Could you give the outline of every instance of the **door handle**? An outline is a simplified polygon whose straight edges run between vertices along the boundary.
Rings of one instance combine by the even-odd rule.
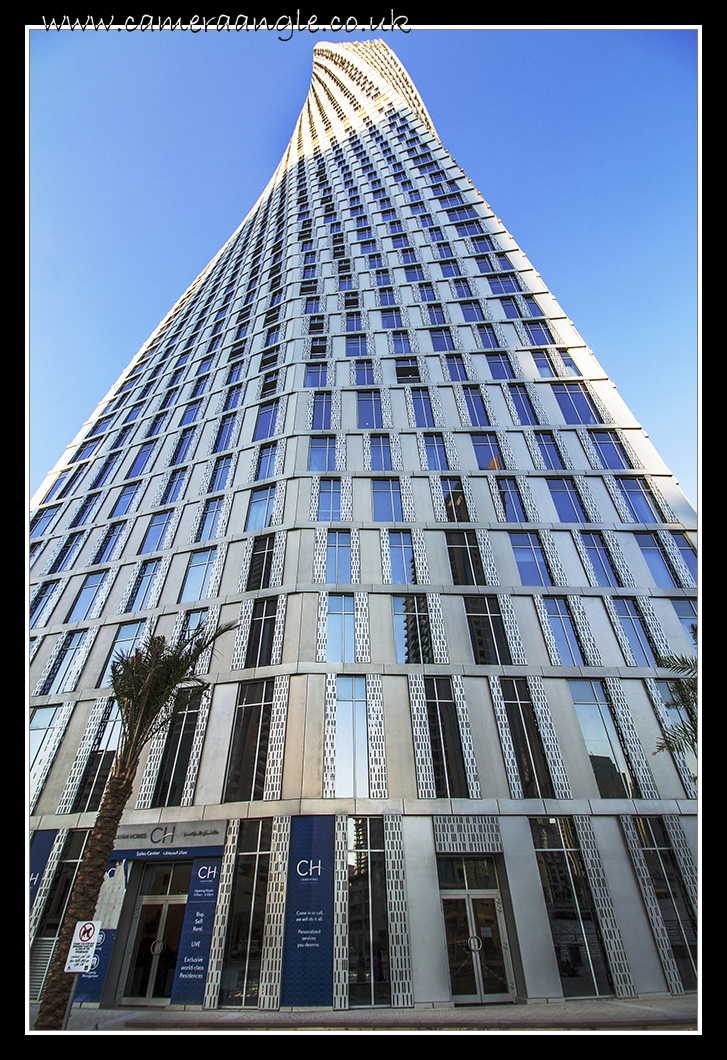
[[[469,937],[468,942],[468,946],[471,952],[477,952],[481,950],[482,946],[482,941],[480,937],[475,935]]]

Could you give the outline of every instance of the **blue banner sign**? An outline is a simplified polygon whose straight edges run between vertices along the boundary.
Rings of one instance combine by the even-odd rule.
[[[307,816],[292,818],[287,892],[281,1004],[285,1006],[332,1006],[333,973],[334,847],[334,817]]]
[[[194,859],[192,875],[179,947],[171,999],[172,1004],[203,1004],[222,862],[220,857]]]

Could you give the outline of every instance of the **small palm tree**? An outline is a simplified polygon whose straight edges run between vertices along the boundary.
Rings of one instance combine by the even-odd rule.
[[[223,634],[235,627],[233,622],[208,633],[203,629],[175,645],[170,645],[163,636],[153,636],[133,652],[116,654],[112,663],[111,684],[121,721],[121,738],[94,826],[89,835],[67,906],[34,1028],[41,1030],[61,1030],[73,983],[73,977],[63,971],[77,922],[93,919],[105,874],[108,868],[120,822],[130,796],[142,752],[146,745],[172,722],[181,708],[184,699],[177,694],[183,689],[203,686],[207,683],[195,673],[200,659]]]
[[[669,705],[678,708],[684,717],[684,721],[664,727],[662,739],[657,743],[655,754],[665,750],[685,752],[690,751],[697,755],[698,737],[698,664],[696,655],[669,655],[658,660],[659,665],[680,676],[668,682],[671,697]],[[696,650],[697,644],[697,626],[692,624],[691,633]]]

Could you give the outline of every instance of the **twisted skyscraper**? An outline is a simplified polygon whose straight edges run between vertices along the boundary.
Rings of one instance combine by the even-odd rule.
[[[677,485],[596,360],[521,249],[444,147],[409,76],[384,42],[317,44],[310,91],[283,159],[246,220],[175,305],[83,427],[35,497],[31,520],[31,989],[40,995],[68,893],[114,757],[119,728],[108,680],[111,657],[156,633],[171,639],[236,620],[202,668],[208,682],[145,754],[96,913],[104,931],[97,967],[80,980],[77,998],[105,1005],[397,1007],[606,995],[624,997],[695,990],[696,764],[682,753],[652,753],[677,715],[660,657],[694,651],[689,629],[696,620],[695,517]]]

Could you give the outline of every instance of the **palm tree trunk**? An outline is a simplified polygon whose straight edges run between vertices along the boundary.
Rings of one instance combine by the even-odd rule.
[[[109,779],[95,823],[87,841],[58,937],[34,1028],[38,1030],[61,1030],[73,983],[72,975],[64,971],[68,954],[77,922],[93,919],[105,874],[108,868],[121,819],[132,790],[135,768],[131,774],[112,775]]]

